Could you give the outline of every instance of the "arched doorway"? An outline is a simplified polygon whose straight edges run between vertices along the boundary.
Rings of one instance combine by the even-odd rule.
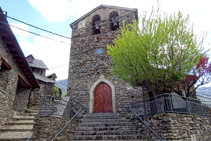
[[[112,91],[111,87],[107,84],[103,82],[102,82],[100,83],[96,86],[96,87],[94,91],[94,109],[93,113],[108,113],[113,112],[112,103]]]

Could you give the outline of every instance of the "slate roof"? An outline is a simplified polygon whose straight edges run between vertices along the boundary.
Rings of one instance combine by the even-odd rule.
[[[55,75],[57,79],[57,77],[55,73],[48,75],[45,77],[51,77],[49,76]]]
[[[55,81],[46,77],[42,76],[38,74],[34,73],[35,78],[38,80],[48,83],[55,83]]]
[[[75,23],[77,23],[83,19],[88,16],[92,13],[101,8],[107,8],[118,9],[131,11],[135,11],[137,21],[138,19],[138,10],[135,8],[129,8],[116,6],[106,5],[99,5],[99,6],[95,8],[89,12],[78,19],[77,20],[70,24],[71,29],[72,27]]]
[[[13,56],[20,68],[23,72],[29,82],[33,88],[38,88],[40,87],[35,77],[34,76],[32,71],[30,67],[27,62],[18,42],[13,33],[11,29],[7,24],[9,24],[7,20],[5,15],[0,15],[0,23],[1,21],[0,28],[0,32],[1,38],[4,42],[6,45],[6,46],[10,52]],[[0,13],[4,13],[3,12],[0,6]]]
[[[39,68],[47,70],[49,69],[47,67],[42,60],[34,59],[32,63],[28,62],[28,63],[30,67]]]

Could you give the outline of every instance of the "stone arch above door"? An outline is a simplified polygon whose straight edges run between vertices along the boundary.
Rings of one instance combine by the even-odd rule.
[[[116,113],[116,106],[115,91],[115,87],[109,80],[105,79],[105,78],[102,74],[99,79],[93,84],[90,90],[90,100],[89,109],[89,113],[93,113],[94,107],[94,91],[97,85],[101,83],[102,82],[106,83],[107,84],[111,87],[112,93],[112,104],[113,112]]]

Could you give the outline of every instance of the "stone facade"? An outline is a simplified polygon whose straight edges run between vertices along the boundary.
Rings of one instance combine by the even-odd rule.
[[[43,95],[52,95],[53,97],[54,89],[54,85],[56,84],[52,83],[48,83],[38,80],[39,86],[40,84],[40,89],[34,90],[31,96],[30,104],[31,103],[35,105],[38,105],[40,100],[40,96]]]
[[[168,114],[161,114],[152,116],[154,117],[149,116],[143,118],[148,125],[164,140],[173,141],[210,141],[211,137],[211,118],[209,117],[196,115],[180,114],[170,113],[166,113]],[[134,124],[140,131],[140,133],[144,134],[147,139],[153,140],[157,140],[156,136],[148,129],[145,126],[140,120],[136,119],[134,119]]]
[[[28,98],[30,89],[30,84],[25,75],[18,64],[17,65],[16,61],[13,56],[10,52],[3,40],[2,41],[0,37],[0,58],[2,61],[2,59],[6,61],[9,66],[12,68],[10,69],[6,68],[1,61],[0,77],[0,113],[0,117],[1,121],[0,124],[4,124],[5,120],[10,120],[14,112],[12,111],[15,110],[22,112],[27,108]],[[20,79],[24,81],[25,84],[29,86],[29,88],[24,88],[26,90],[21,92],[17,91],[18,90],[23,88],[24,87],[18,83]],[[15,106],[19,105],[18,106],[18,107]]]
[[[35,120],[36,124],[34,125],[34,129],[39,129],[38,133],[35,134],[31,140],[35,140],[36,141],[38,140],[43,141],[48,140],[52,140],[54,137],[60,130],[69,120],[68,118],[59,118],[55,117],[51,116],[53,117],[36,117]],[[79,123],[79,120],[75,119],[73,119],[69,125],[62,131],[56,139],[56,140],[60,140],[64,141],[69,139],[69,136],[73,135],[73,131],[75,131]]]
[[[49,95],[53,96],[54,92],[55,78],[57,77],[48,78],[48,76],[45,76],[46,72],[46,70],[48,70],[47,66],[45,64],[42,60],[35,59],[33,56],[34,55],[30,55],[26,57],[26,59],[34,74],[40,86],[40,89],[37,89],[33,91],[30,97],[30,104],[34,104],[32,105],[37,106],[39,105],[40,97],[42,95]],[[57,75],[55,74],[54,74],[55,76]]]
[[[109,7],[100,6],[99,8],[95,8],[93,12],[89,13],[83,18],[78,20],[71,25],[72,29],[72,38],[71,47],[69,68],[68,85],[67,95],[73,99],[85,105],[89,108],[90,113],[92,113],[93,105],[93,100],[92,95],[91,88],[95,89],[94,84],[102,82],[109,83],[110,87],[115,86],[111,89],[114,91],[114,95],[112,91],[113,112],[117,112],[121,109],[119,107],[127,105],[138,100],[142,100],[143,94],[142,87],[133,88],[130,84],[124,82],[118,79],[110,73],[109,67],[112,63],[107,53],[107,45],[113,43],[113,41],[121,32],[119,29],[115,30],[111,30],[111,25],[109,15],[114,11],[118,13],[119,17],[119,25],[121,26],[124,20],[125,24],[132,23],[133,20],[137,20],[136,14],[137,10],[128,10],[127,8]],[[100,34],[93,34],[93,17],[99,14],[101,23],[100,30]]]
[[[14,110],[20,112],[24,112],[27,107],[28,103],[29,95],[30,91],[29,89],[21,88],[19,89],[17,89],[16,96],[14,101],[13,108]]]
[[[11,120],[10,119],[13,115],[14,114],[13,107],[13,102],[11,96],[9,94],[2,90],[0,90],[0,116],[1,114],[0,119],[0,125],[2,125],[6,122],[5,121]]]

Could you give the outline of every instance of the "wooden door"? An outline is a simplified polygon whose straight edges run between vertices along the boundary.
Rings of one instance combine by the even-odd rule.
[[[103,82],[99,84],[96,88],[94,92],[94,113],[106,113],[113,112],[112,107],[112,91],[109,85]]]

